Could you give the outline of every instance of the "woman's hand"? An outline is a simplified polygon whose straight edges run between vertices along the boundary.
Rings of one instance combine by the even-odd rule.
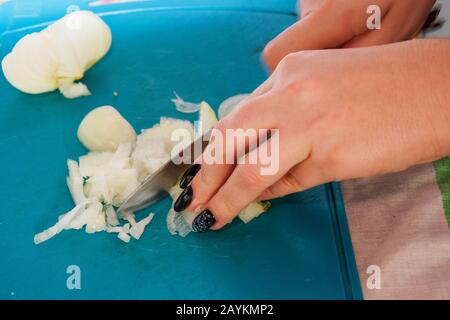
[[[216,128],[225,135],[225,129],[278,129],[279,147],[279,156],[279,168],[273,175],[260,175],[261,164],[215,164],[203,163],[200,172],[192,171],[190,175],[195,177],[178,202],[178,210],[202,211],[203,228],[218,229],[228,223],[246,206],[257,199],[268,199],[307,189],[326,182],[361,177],[402,170],[419,163],[431,161],[450,153],[450,77],[449,40],[415,40],[400,43],[369,48],[307,51],[288,55],[278,66],[274,73],[246,100],[240,108],[219,122]],[[243,150],[228,150],[226,144],[223,150],[224,155],[239,153]],[[219,146],[212,141],[205,152]]]
[[[264,58],[270,69],[274,70],[277,65],[287,54],[304,50],[349,47],[364,47],[396,42],[411,39],[419,33],[436,0],[359,0],[355,1],[343,0],[300,0],[301,20],[287,29],[268,44],[264,51]],[[368,14],[366,9],[371,5],[377,5],[381,10],[381,29],[368,30],[367,25]]]

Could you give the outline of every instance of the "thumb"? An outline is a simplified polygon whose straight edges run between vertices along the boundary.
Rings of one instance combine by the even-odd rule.
[[[278,64],[284,57],[290,53],[305,50],[332,48],[338,47],[352,38],[352,29],[347,27],[346,21],[339,21],[340,15],[336,16],[328,6],[324,5],[309,14],[277,36],[277,37],[268,43],[264,50],[263,55],[265,61],[270,69],[274,70]]]
[[[295,165],[297,159],[306,158],[310,151],[309,144],[305,142],[299,143],[294,139],[279,139],[279,131],[255,149],[249,152],[245,157],[244,163],[238,164],[226,182],[211,199],[207,205],[209,213],[215,217],[216,222],[211,229],[215,230],[219,229],[228,223],[260,195],[266,189],[278,180]],[[262,153],[270,154],[271,164],[275,164],[269,171],[265,170],[267,163],[261,156]],[[256,163],[252,163],[251,159],[256,159]]]
[[[289,194],[306,190],[332,180],[326,176],[322,170],[321,170],[309,160],[305,160],[305,161],[295,166],[280,179],[265,190],[261,194],[258,198],[258,201],[268,200],[282,197]]]

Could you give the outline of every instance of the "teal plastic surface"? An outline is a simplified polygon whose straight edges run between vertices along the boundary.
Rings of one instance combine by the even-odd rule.
[[[151,1],[90,7],[87,0],[78,5],[100,13],[113,32],[113,45],[108,55],[87,72],[83,80],[92,92],[91,96],[69,101],[57,92],[35,95],[24,94],[10,86],[1,73],[0,80],[0,140],[2,169],[0,224],[0,298],[7,299],[92,299],[96,298],[135,299],[361,299],[361,292],[340,192],[338,184],[330,184],[274,201],[269,212],[247,225],[237,221],[220,231],[190,235],[184,239],[169,235],[164,220],[170,204],[168,198],[150,208],[157,215],[140,240],[126,244],[107,233],[87,234],[81,231],[67,231],[36,247],[33,242],[34,234],[52,225],[60,214],[72,208],[73,204],[65,184],[67,158],[75,159],[86,152],[76,138],[77,126],[85,114],[96,106],[113,104],[137,130],[150,127],[163,115],[194,120],[197,116],[178,113],[170,101],[174,90],[187,100],[194,101],[208,100],[214,108],[225,98],[235,94],[251,91],[266,78],[266,73],[260,63],[261,50],[270,39],[295,21],[294,1]],[[20,17],[17,13],[20,1],[10,1],[0,6],[1,29],[0,58],[9,52],[18,39],[27,33],[40,30],[48,22],[64,15],[69,1],[36,1],[39,14]],[[81,290],[68,290],[66,268],[75,264],[81,269]]]

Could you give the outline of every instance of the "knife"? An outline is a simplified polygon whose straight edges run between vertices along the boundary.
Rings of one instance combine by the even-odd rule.
[[[117,213],[123,215],[134,212],[149,206],[168,195],[168,190],[177,183],[181,175],[189,166],[193,164],[195,159],[201,154],[208,144],[211,136],[212,129],[210,129],[201,136],[193,141],[190,146],[188,146],[181,151],[178,155],[173,157],[165,163],[156,171],[145,179],[143,183],[126,199],[118,209]]]

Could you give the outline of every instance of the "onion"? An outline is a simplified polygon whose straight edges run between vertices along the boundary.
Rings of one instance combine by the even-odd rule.
[[[75,11],[61,18],[41,31],[29,34],[20,39],[15,45],[12,51],[6,55],[2,61],[2,68],[6,79],[16,88],[26,93],[35,94],[52,91],[58,89],[67,99],[91,94],[86,86],[79,81],[87,70],[106,54],[112,44],[111,31],[102,19],[90,11]]]
[[[139,240],[141,236],[145,230],[145,228],[152,220],[154,216],[153,212],[152,214],[151,212],[148,216],[141,220],[136,224],[130,228],[129,232],[131,236],[137,240]]]
[[[181,129],[186,131],[192,138],[193,134],[193,125],[188,121],[162,117],[159,124],[156,125],[149,129],[143,130],[141,134],[137,137],[136,146],[131,156],[133,166],[138,172],[138,177],[139,181],[143,181],[147,176],[153,173],[169,160],[171,155],[172,150],[178,142],[171,139],[174,131]]]
[[[129,235],[126,233],[122,231],[123,232],[119,232],[118,234],[118,238],[126,243],[129,243],[130,239],[131,239]]]
[[[119,223],[119,221],[116,213],[112,205],[108,205],[106,209],[106,211],[104,208],[107,219],[106,222],[107,220],[108,225],[113,226],[117,226]]]
[[[105,231],[107,227],[105,216],[105,214],[103,210],[103,206],[101,203],[97,202],[89,206],[86,210],[83,215],[86,220],[86,226],[85,231],[88,233],[93,233],[103,231]]]
[[[70,82],[67,84],[65,84],[60,81],[59,92],[65,97],[69,99],[72,99],[83,96],[88,96],[92,94],[90,92],[86,85],[80,82]]]
[[[199,116],[199,120],[197,124],[198,125],[195,129],[196,136],[200,136],[204,133],[210,129],[214,127],[218,120],[214,111],[208,103],[204,102],[201,103],[201,104]]]
[[[186,222],[185,218],[182,213],[177,212],[171,208],[168,213],[167,216],[166,221],[167,227],[169,231],[172,235],[176,235],[177,234],[182,237],[184,237],[192,231],[191,225]]]
[[[121,143],[133,143],[136,139],[136,134],[133,128],[113,106],[102,106],[94,109],[85,116],[81,122],[77,131],[77,135],[80,141],[85,147],[91,151],[96,151],[100,152],[109,151],[115,152]]]
[[[86,205],[93,202],[90,200],[86,200],[86,201],[77,205],[73,209],[66,213],[60,216],[57,223],[53,226],[35,235],[34,239],[34,243],[37,244],[41,243],[51,238],[62,231],[62,230],[67,229],[70,225],[70,223],[84,213]]]
[[[192,141],[193,127],[190,122],[181,120],[162,117],[159,124],[145,130],[138,136],[135,144],[130,142],[120,143],[114,151],[91,152],[79,158],[79,163],[70,159],[67,162],[69,173],[67,184],[76,206],[69,212],[60,216],[57,223],[52,227],[36,235],[34,241],[38,244],[49,239],[63,230],[68,229],[80,229],[85,227],[85,232],[90,233],[105,231],[109,233],[117,233],[119,239],[128,243],[132,236],[136,241],[140,239],[147,225],[152,221],[155,214],[151,213],[137,223],[133,212],[123,213],[119,218],[114,208],[118,207],[139,185],[143,178],[154,172],[170,158],[172,150],[178,141],[172,141],[172,136],[175,130],[183,128],[189,135],[188,143]],[[184,237],[192,231],[192,223],[199,212],[175,212],[172,207],[168,212],[166,221],[169,232]],[[269,206],[265,203],[252,203],[238,215],[246,223],[262,214]],[[204,123],[206,129],[213,127],[217,120],[214,110],[204,101],[200,110],[200,122]],[[168,192],[174,200],[178,197],[182,190],[177,182]],[[121,219],[128,221],[123,226],[119,226]]]
[[[200,109],[200,104],[198,103],[187,102],[182,99],[176,92],[174,92],[175,98],[171,99],[171,100],[175,105],[177,111],[184,113],[194,113],[199,111]]]
[[[86,201],[86,198],[83,191],[83,186],[84,180],[80,173],[78,165],[75,160],[68,159],[67,163],[69,171],[69,175],[67,178],[67,185],[69,189],[70,193],[75,204],[77,205]]]
[[[270,203],[266,201],[267,202],[256,202],[252,203],[247,207],[243,210],[242,210],[238,216],[244,223],[248,223],[252,220],[258,217],[263,213],[267,211],[270,206]]]

